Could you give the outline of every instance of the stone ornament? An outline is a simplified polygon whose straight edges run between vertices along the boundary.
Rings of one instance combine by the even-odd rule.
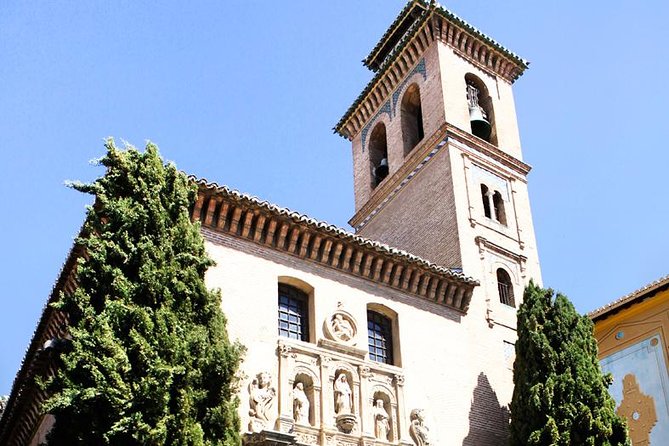
[[[410,434],[416,446],[425,446],[430,445],[429,436],[429,429],[425,423],[424,413],[423,409],[413,409],[410,414],[410,429],[409,427]]]
[[[325,320],[324,327],[324,332],[326,337],[336,342],[352,346],[356,344],[355,338],[357,334],[357,325],[352,315],[341,308],[343,306],[339,303],[338,308]]]
[[[653,397],[642,392],[634,374],[627,374],[623,379],[623,398],[620,405],[616,411],[617,415],[624,417],[628,423],[630,438],[634,445],[650,444],[650,433],[658,420],[655,407],[655,402]]]
[[[336,415],[348,414],[352,413],[352,390],[345,373],[340,373],[335,380],[334,387],[335,411]]]
[[[293,389],[293,419],[297,424],[306,425],[310,425],[309,416],[310,402],[304,390],[304,384],[301,382],[297,382]]]
[[[249,430],[252,432],[259,432],[266,428],[270,419],[272,407],[276,396],[276,389],[271,384],[271,375],[267,372],[259,372],[248,386],[249,398],[249,414],[251,417],[249,424]]]
[[[374,432],[376,438],[381,440],[388,441],[389,437],[390,429],[390,425],[389,416],[384,406],[384,401],[381,399],[377,399],[372,409],[372,414],[374,419],[374,423],[375,428]]]
[[[355,428],[357,421],[357,417],[353,413],[352,406],[353,402],[352,395],[352,390],[346,374],[342,372],[336,378],[333,385],[334,395],[334,402],[336,418],[336,424],[339,430],[346,433],[350,433]]]

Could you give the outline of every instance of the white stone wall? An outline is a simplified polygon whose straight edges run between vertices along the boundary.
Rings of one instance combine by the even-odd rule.
[[[397,416],[401,429],[393,443],[403,440],[411,444],[408,428],[410,410],[417,408],[424,409],[434,444],[499,444],[501,409],[495,399],[495,391],[506,405],[511,393],[511,374],[503,343],[507,336],[505,331],[490,328],[481,310],[484,300],[481,286],[476,293],[469,313],[464,315],[432,302],[377,285],[368,281],[233,238],[205,231],[208,252],[218,264],[207,272],[207,284],[222,290],[222,307],[228,319],[228,331],[232,340],[239,340],[248,350],[241,368],[244,377],[240,391],[242,426],[246,431],[249,421],[249,403],[247,386],[254,375],[261,371],[269,371],[281,398],[289,398],[289,389],[279,387],[279,370],[277,314],[277,285],[281,277],[293,278],[313,286],[312,307],[314,333],[309,344],[293,341],[309,350],[328,354],[317,344],[324,338],[323,323],[339,304],[356,319],[358,328],[356,348],[367,350],[366,310],[369,304],[383,305],[397,314],[397,337],[395,341],[400,353],[396,367],[382,367],[377,376],[387,375],[390,385],[394,375],[404,376]],[[326,416],[321,423],[324,432],[336,432],[333,416]],[[274,417],[278,418],[280,405],[286,407],[284,400],[274,405]],[[320,436],[318,442],[327,442],[327,437]],[[336,359],[341,359],[341,354],[329,354]],[[359,437],[366,432],[353,432]],[[351,360],[359,366],[361,360]],[[328,386],[324,379],[322,387]]]

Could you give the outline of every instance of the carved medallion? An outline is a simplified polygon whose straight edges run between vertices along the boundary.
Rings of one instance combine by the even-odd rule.
[[[337,309],[324,321],[324,333],[326,337],[336,342],[352,346],[356,344],[357,326],[355,320],[351,314],[341,308],[341,303]]]

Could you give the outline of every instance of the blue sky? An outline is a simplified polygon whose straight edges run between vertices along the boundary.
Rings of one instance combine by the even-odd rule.
[[[359,61],[365,57],[405,3],[401,0],[360,0],[267,2],[255,1],[134,1],[48,2],[5,0],[0,7],[0,242],[4,252],[1,276],[3,310],[0,314],[0,394],[7,394],[41,312],[82,221],[89,198],[63,186],[65,179],[91,180],[103,172],[87,162],[102,155],[104,137],[111,136],[142,147],[147,139],[158,143],[165,158],[175,161],[181,169],[344,227],[354,210],[349,142],[333,134],[331,129],[372,76]],[[669,162],[665,131],[669,98],[666,87],[669,2],[578,1],[542,2],[519,0],[474,2],[459,0],[444,5],[496,40],[531,61],[530,69],[514,85],[525,161],[534,166],[529,182],[544,283],[566,293],[582,312],[589,311],[668,273],[666,179]]]

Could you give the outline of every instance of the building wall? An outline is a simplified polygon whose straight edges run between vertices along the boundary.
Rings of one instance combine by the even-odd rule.
[[[604,372],[613,374],[614,381],[609,390],[616,402],[617,412],[626,418],[630,429],[630,434],[634,445],[662,445],[669,444],[669,376],[667,367],[669,360],[667,355],[669,326],[669,291],[665,290],[646,300],[632,305],[606,318],[595,322],[595,335],[598,341],[600,361]]]
[[[279,407],[289,407],[291,387],[279,365],[282,355],[276,352],[280,340],[277,333],[277,283],[288,278],[296,283],[307,283],[311,289],[312,309],[314,333],[310,343],[282,340],[293,347],[293,352],[304,350],[332,358],[331,363],[346,362],[347,353],[339,353],[326,346],[318,346],[325,340],[324,323],[339,305],[355,319],[358,329],[355,348],[363,351],[365,358],[357,359],[350,355],[349,363],[379,368],[376,377],[386,377],[390,388],[398,389],[396,421],[400,427],[395,443],[400,440],[411,442],[408,430],[409,416],[412,409],[424,409],[434,444],[501,444],[505,435],[506,413],[502,406],[509,401],[512,389],[510,356],[505,355],[503,331],[491,329],[484,319],[473,313],[463,315],[446,307],[293,257],[233,238],[204,230],[208,252],[218,264],[207,272],[207,286],[221,288],[222,306],[228,320],[228,329],[231,339],[238,340],[248,348],[241,370],[244,376],[240,390],[242,427],[247,430],[249,421],[249,384],[259,371],[269,371],[278,394],[272,418],[279,418]],[[396,367],[379,365],[367,360],[366,309],[369,304],[379,305],[397,314],[397,337],[400,359]],[[297,433],[304,433],[307,442],[327,444],[336,437],[345,444],[354,444],[364,432],[355,431],[349,436],[337,434],[333,414],[331,384],[323,377],[321,384],[327,405],[317,439],[307,439],[314,430],[296,428]],[[370,405],[361,399],[362,418],[369,416]],[[374,378],[359,377],[360,387],[372,383]],[[311,366],[318,368],[323,360],[317,360]],[[398,388],[396,375],[404,377]],[[366,432],[370,436],[368,420]]]

